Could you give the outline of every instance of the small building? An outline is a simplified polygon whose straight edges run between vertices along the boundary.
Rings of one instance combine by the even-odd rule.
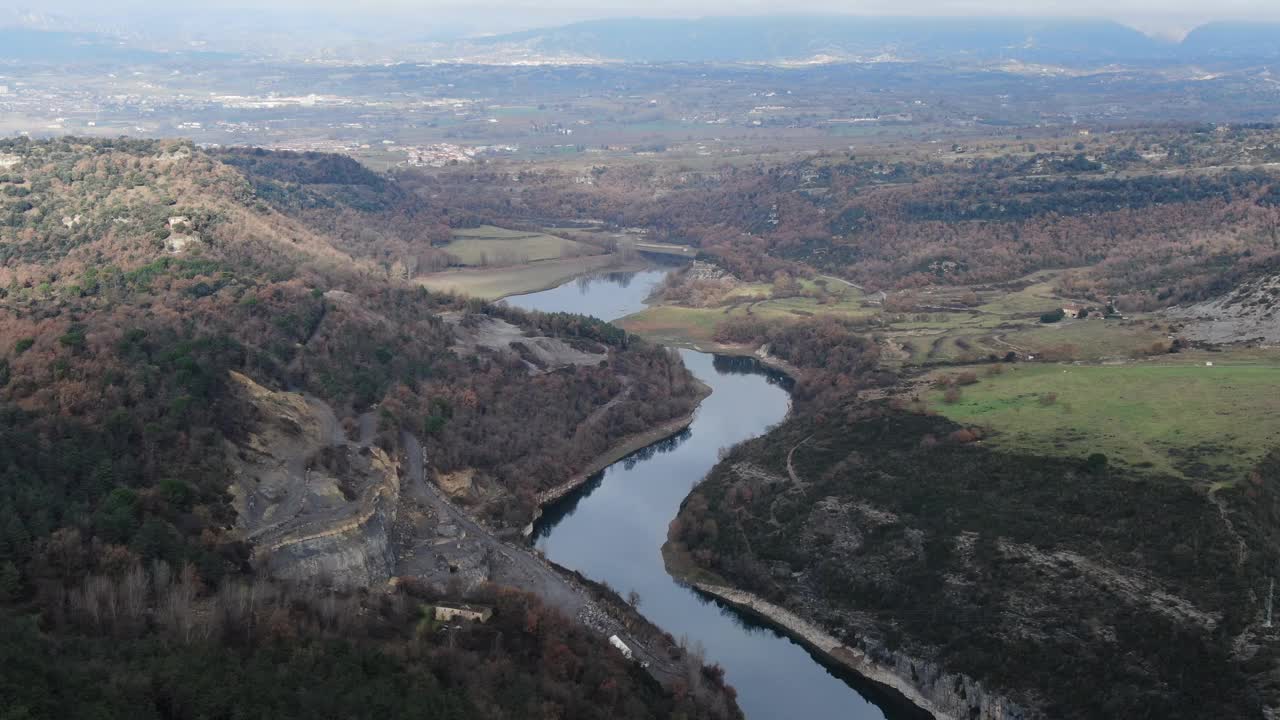
[[[434,613],[435,619],[440,621],[464,620],[485,623],[492,615],[492,609],[484,606],[465,604],[443,603],[436,603]]]

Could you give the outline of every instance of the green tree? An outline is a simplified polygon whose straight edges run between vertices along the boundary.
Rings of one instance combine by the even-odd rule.
[[[113,542],[126,542],[139,527],[139,515],[138,500],[135,492],[127,488],[116,488],[107,497],[95,514],[94,521],[95,529],[106,539]]]
[[[0,564],[0,602],[9,602],[18,598],[22,591],[22,579],[21,574],[16,565],[11,561],[6,560]]]

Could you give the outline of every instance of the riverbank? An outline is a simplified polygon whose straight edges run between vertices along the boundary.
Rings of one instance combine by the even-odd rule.
[[[767,345],[757,347],[741,344],[708,343],[704,342],[690,345],[691,349],[705,353],[741,357],[752,357],[761,363],[764,367],[786,376],[793,381],[798,381],[802,375],[802,370],[798,367],[769,353]]]
[[[591,477],[617,462],[638,451],[667,439],[687,429],[692,423],[700,405],[712,392],[711,388],[701,381],[695,379],[698,390],[697,401],[692,411],[687,414],[662,423],[642,432],[626,436],[589,462],[586,466],[563,483],[540,493],[536,497],[537,506],[532,519],[522,532],[525,537],[531,537],[534,527],[545,507],[563,498],[586,483]]]
[[[692,582],[691,586],[779,629],[804,646],[880,688],[884,693],[882,700],[890,704],[905,704],[938,720],[1022,720],[1025,711],[1002,697],[992,696],[970,678],[945,672],[931,663],[897,651],[879,650],[874,658],[864,650],[847,646],[815,624],[782,607],[742,590],[703,582]]]
[[[758,618],[831,661],[854,672],[863,678],[901,695],[902,700],[940,720],[959,720],[936,706],[905,678],[890,669],[878,665],[861,651],[849,648],[817,626],[782,607],[768,602],[750,593],[729,587],[693,581],[690,585],[701,592],[719,599],[739,610]]]

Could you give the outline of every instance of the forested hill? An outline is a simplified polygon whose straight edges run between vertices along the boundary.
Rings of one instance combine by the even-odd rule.
[[[805,618],[878,668],[895,668],[901,678],[958,716],[1078,719],[1134,717],[1185,718],[1263,718],[1276,703],[1280,649],[1269,631],[1267,590],[1280,555],[1276,542],[1280,452],[1272,449],[1259,463],[1213,489],[1164,473],[1111,461],[1100,451],[1076,457],[992,444],[990,429],[943,419],[921,402],[921,390],[866,390],[893,380],[876,371],[877,349],[857,325],[828,318],[775,325],[747,317],[721,326],[716,339],[755,346],[767,341],[773,354],[796,368],[796,405],[787,419],[764,435],[732,448],[683,503],[663,551],[672,570],[691,580],[742,589]],[[983,368],[983,382],[1018,370],[994,361]],[[947,373],[939,382],[978,384],[978,374]]]
[[[693,245],[740,279],[767,279],[779,272],[828,272],[877,290],[902,291],[930,286],[1010,282],[1042,269],[1074,269],[1061,291],[1101,302],[1113,297],[1124,310],[1146,310],[1211,298],[1265,268],[1277,255],[1280,221],[1280,179],[1274,169],[1280,157],[1280,128],[1265,126],[1196,126],[1110,133],[1040,144],[1002,139],[919,154],[861,147],[858,153],[823,154],[766,165],[722,167],[704,171],[668,171],[652,164],[619,165],[598,172],[590,185],[575,183],[572,174],[553,170],[508,179],[489,172],[485,181],[504,184],[508,193],[467,194],[467,180],[482,173],[471,170],[431,178],[432,188],[483,215],[525,213],[534,218],[567,208],[620,225],[649,228],[657,239]]]
[[[629,664],[603,657],[609,648],[523,596],[493,601],[510,613],[494,630],[464,635],[444,646],[424,635],[417,600],[402,595],[319,594],[273,584],[245,594],[256,578],[253,545],[239,532],[229,487],[250,445],[257,411],[233,391],[233,371],[270,391],[295,391],[334,409],[340,435],[372,434],[371,446],[395,458],[403,435],[421,437],[435,472],[467,471],[488,494],[477,510],[498,526],[526,522],[536,493],[566,478],[623,434],[688,412],[696,399],[679,359],[605,324],[574,316],[533,316],[425,291],[410,281],[414,259],[428,256],[447,216],[397,185],[343,158],[255,152],[212,154],[178,141],[0,141],[0,630],[6,671],[0,675],[0,706],[36,717],[207,717],[327,709],[348,677],[369,679],[362,703],[348,698],[343,714],[434,717],[524,717],[537,697],[569,712],[590,697],[582,716],[650,717],[704,711],[691,700],[673,698]],[[597,361],[548,368],[513,351],[461,354],[455,326],[508,323],[516,333],[547,337]],[[608,403],[607,420],[592,434],[573,431]],[[293,704],[297,693],[312,693],[313,702]],[[267,684],[254,667],[277,678]]]

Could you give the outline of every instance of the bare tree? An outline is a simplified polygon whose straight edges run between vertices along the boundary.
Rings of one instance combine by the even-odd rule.
[[[189,563],[183,567],[178,582],[172,585],[164,597],[159,603],[158,612],[161,622],[182,642],[187,643],[194,639],[197,625],[194,610],[194,603],[198,590],[199,580],[193,567]]]
[[[121,612],[124,618],[131,627],[136,625],[142,619],[147,607],[148,586],[149,584],[147,575],[140,563],[135,563],[120,580],[119,589]]]
[[[165,596],[168,591],[171,580],[171,570],[169,565],[165,561],[157,559],[153,561],[151,574],[152,578],[153,593],[157,603]]]

